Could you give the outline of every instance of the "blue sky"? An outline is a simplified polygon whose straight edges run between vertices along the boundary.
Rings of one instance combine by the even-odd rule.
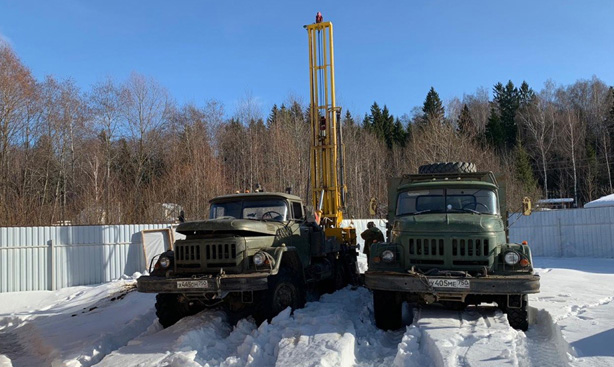
[[[473,92],[479,87],[491,88],[496,82],[511,80],[517,84],[525,80],[535,89],[540,89],[548,78],[565,85],[595,75],[610,85],[614,85],[614,1],[409,1],[209,1],[82,1],[70,0],[48,1],[0,0],[0,33],[39,80],[49,73],[61,78],[71,78],[84,90],[109,76],[121,82],[133,71],[152,77],[161,83],[180,104],[191,102],[201,105],[211,98],[224,103],[227,116],[233,114],[239,101],[251,96],[257,100],[265,116],[274,103],[280,104],[292,96],[306,103],[308,96],[308,75],[307,34],[302,25],[312,23],[317,10],[334,23],[337,96],[340,105],[356,114],[363,115],[374,101],[388,106],[392,114],[399,116],[422,104],[429,88],[433,85],[444,101]]]

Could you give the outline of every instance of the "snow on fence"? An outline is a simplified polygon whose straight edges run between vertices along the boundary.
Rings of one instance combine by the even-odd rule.
[[[533,256],[566,257],[581,257],[614,258],[614,207],[599,207],[595,208],[569,209],[534,212],[529,216],[511,217],[509,221],[511,225],[509,230],[510,240],[519,243],[525,240],[529,242]]]
[[[8,227],[0,228],[0,292],[6,292],[40,290],[53,290],[70,286],[96,284],[107,282],[120,277],[124,274],[129,274],[146,269],[141,234],[141,230],[169,228],[169,224],[151,224],[147,225],[62,226],[54,227]]]

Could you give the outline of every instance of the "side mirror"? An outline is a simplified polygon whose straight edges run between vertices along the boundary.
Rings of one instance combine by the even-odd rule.
[[[529,197],[524,197],[522,203],[522,214],[526,216],[531,215],[532,212],[531,201]]]

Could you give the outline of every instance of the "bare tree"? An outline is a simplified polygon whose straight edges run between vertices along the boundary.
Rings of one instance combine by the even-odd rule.
[[[165,146],[162,138],[171,109],[171,103],[170,98],[166,90],[154,80],[133,72],[123,87],[122,98],[124,102],[122,106],[123,128],[130,142],[134,144],[131,152],[132,184],[133,205],[132,209],[137,216],[145,210],[141,189],[145,180],[150,180],[155,174],[155,165],[153,161],[156,156]]]
[[[541,167],[541,171],[544,184],[544,194],[547,199],[548,195],[548,162],[555,135],[555,109],[552,103],[540,96],[534,96],[532,100],[525,106],[519,110],[518,115],[522,125],[528,136],[529,144],[527,145],[529,149],[538,155],[538,161]],[[548,90],[544,95],[546,98],[550,98],[550,94]]]

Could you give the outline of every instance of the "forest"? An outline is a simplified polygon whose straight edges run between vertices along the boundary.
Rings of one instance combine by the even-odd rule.
[[[170,219],[164,209],[182,207],[188,220],[207,218],[208,200],[217,195],[254,189],[258,184],[267,191],[283,191],[287,188],[310,204],[309,171],[310,125],[308,117],[308,105],[290,97],[264,114],[251,97],[245,97],[232,116],[228,116],[222,104],[214,99],[201,104],[177,104],[165,88],[152,78],[136,73],[121,82],[111,79],[101,80],[87,90],[80,90],[72,80],[59,80],[51,75],[38,81],[9,46],[0,45],[0,226],[72,225],[163,222]],[[595,76],[588,80],[579,80],[567,86],[549,80],[538,90],[524,82],[502,81],[489,88],[480,87],[473,93],[442,101],[434,88],[426,91],[423,106],[408,106],[409,113],[392,114],[383,101],[374,102],[362,117],[343,110],[342,121],[346,157],[345,170],[348,198],[345,218],[369,218],[369,201],[374,197],[378,204],[377,217],[385,217],[388,177],[415,172],[421,164],[444,161],[472,161],[481,170],[495,171],[506,186],[508,211],[519,211],[522,198],[573,198],[576,207],[612,192],[612,138],[614,126],[614,89]]]

